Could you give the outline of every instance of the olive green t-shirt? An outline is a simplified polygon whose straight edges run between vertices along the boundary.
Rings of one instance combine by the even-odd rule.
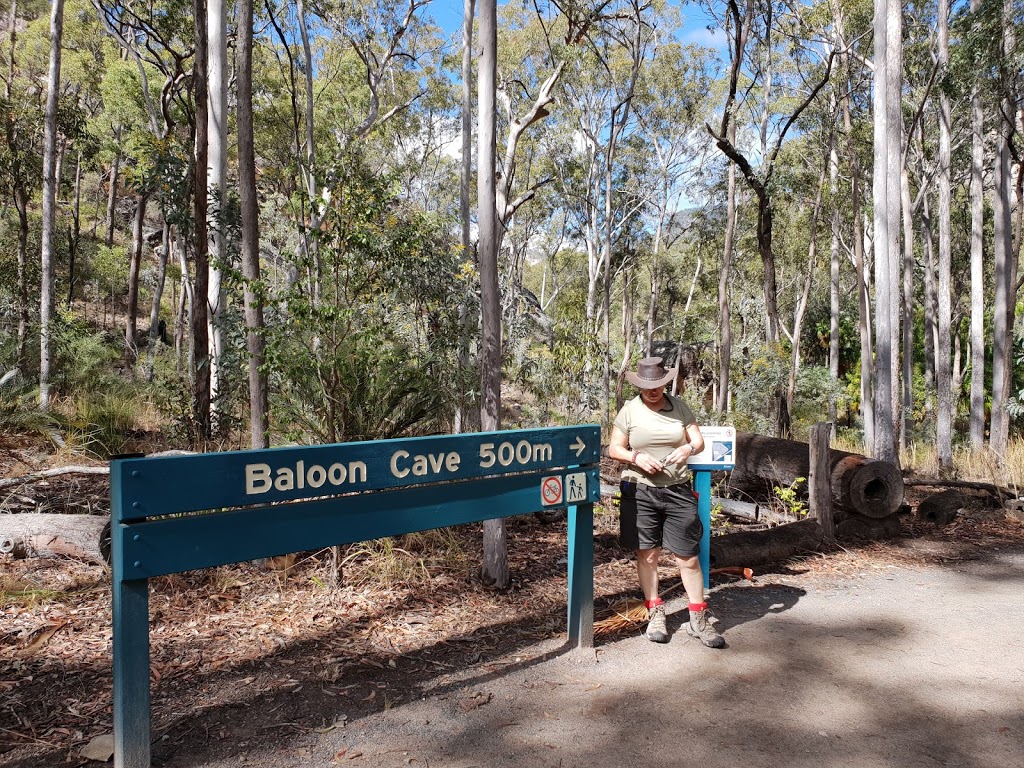
[[[661,461],[676,448],[687,442],[686,427],[697,422],[690,408],[679,398],[665,393],[666,403],[661,411],[656,412],[647,407],[639,395],[626,402],[614,420],[614,425],[628,436],[628,445],[635,451],[642,451]],[[689,470],[684,462],[665,466],[662,471],[654,475],[647,475],[631,463],[622,473],[622,479],[633,480],[642,484],[664,487],[687,481],[689,477]]]

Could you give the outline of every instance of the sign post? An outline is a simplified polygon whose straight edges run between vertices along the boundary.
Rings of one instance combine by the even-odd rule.
[[[688,459],[687,464],[694,476],[694,490],[698,497],[698,514],[703,526],[703,532],[699,557],[706,588],[710,588],[711,491],[711,472],[717,470],[734,470],[735,462],[736,430],[730,426],[702,426],[701,431],[704,441],[704,450]]]
[[[115,768],[150,768],[150,721],[148,579],[155,576],[472,522],[568,506],[568,636],[572,647],[590,647],[593,641],[593,504],[600,499],[599,462],[600,428],[596,425],[483,433],[302,447],[164,457],[118,459],[111,461],[114,761]]]

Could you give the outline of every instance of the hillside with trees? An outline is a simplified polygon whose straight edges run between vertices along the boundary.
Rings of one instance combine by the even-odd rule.
[[[717,1],[696,5],[609,0],[587,3],[467,4],[463,29],[444,29],[425,0],[389,3],[11,0],[2,41],[4,129],[0,152],[0,424],[7,435],[38,435],[58,449],[101,459],[126,451],[202,450],[345,441],[610,419],[625,396],[622,374],[642,355],[655,351],[681,364],[680,388],[704,421],[782,437],[805,438],[810,424],[832,420],[841,446],[900,465],[928,458],[928,468],[951,475],[986,466],[1000,485],[1015,484],[1022,380],[1018,308],[1022,219],[1022,7],[1010,0],[949,3]],[[500,526],[484,566],[498,583],[508,578]]]

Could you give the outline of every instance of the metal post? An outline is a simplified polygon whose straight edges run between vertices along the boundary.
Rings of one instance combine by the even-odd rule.
[[[570,645],[575,648],[593,648],[594,601],[593,592],[594,549],[593,544],[593,503],[568,507],[568,633]]]
[[[697,470],[693,471],[694,479],[694,489],[698,496],[698,514],[702,524],[703,531],[700,548],[699,561],[703,573],[705,590],[710,587],[710,549],[711,527],[711,472],[706,470]]]
[[[112,627],[114,768],[150,768],[150,743],[151,725],[148,579],[125,579],[125,562],[124,541],[127,526],[121,521],[127,517],[122,490],[122,461],[114,460],[111,465]]]

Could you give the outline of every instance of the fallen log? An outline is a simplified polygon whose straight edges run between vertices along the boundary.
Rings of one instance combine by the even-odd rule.
[[[817,519],[808,519],[760,531],[742,532],[712,537],[710,551],[710,564],[712,568],[735,566],[753,567],[786,560],[803,553],[818,551],[822,545],[823,533]]]
[[[109,563],[109,542],[108,517],[95,515],[74,515],[43,513],[21,513],[0,516],[0,554],[10,554],[16,558],[47,556],[64,556],[99,564]]]
[[[904,480],[904,485],[908,487],[938,487],[972,489],[983,490],[993,495],[1000,503],[1004,503],[1008,500],[1017,498],[1019,493],[1013,489],[986,482],[931,479]]]
[[[834,450],[829,451],[830,478],[833,500],[838,510],[846,514],[855,513],[867,517],[879,519],[893,515],[900,508],[904,497],[904,484],[899,469],[894,465],[857,454]],[[789,487],[800,478],[808,478],[810,471],[809,448],[808,443],[737,432],[736,463],[729,480],[730,489],[757,495],[772,492],[775,487]]]
[[[838,537],[844,539],[862,539],[875,540],[891,538],[897,536],[901,531],[902,527],[899,515],[893,515],[883,518],[871,518],[858,515],[850,515],[836,525],[836,532]]]
[[[793,518],[783,515],[766,505],[712,496],[712,508],[719,507],[724,514],[756,522],[771,523],[776,525],[794,522]]]

